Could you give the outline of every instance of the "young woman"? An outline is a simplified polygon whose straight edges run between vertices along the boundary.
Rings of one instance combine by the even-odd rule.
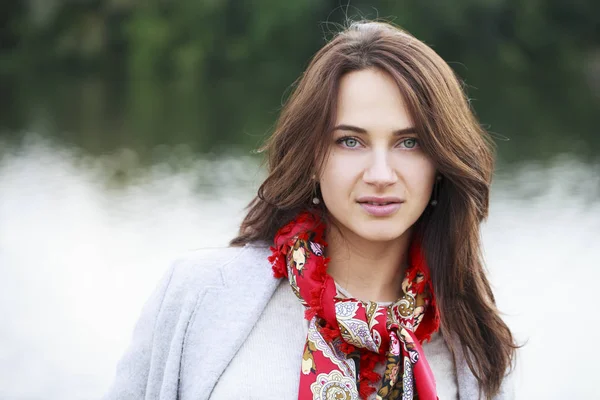
[[[217,399],[436,399],[513,398],[507,379],[516,349],[510,330],[500,318],[484,271],[480,247],[479,225],[487,215],[493,158],[489,137],[476,122],[459,82],[447,64],[430,48],[407,33],[385,23],[354,23],[317,52],[283,109],[274,133],[265,147],[269,163],[268,174],[229,248],[210,253],[198,252],[176,263],[148,302],[137,325],[131,346],[118,367],[116,380],[106,399]]]

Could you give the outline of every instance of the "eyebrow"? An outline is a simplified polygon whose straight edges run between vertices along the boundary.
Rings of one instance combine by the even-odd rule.
[[[334,126],[333,131],[339,130],[346,131],[350,131],[361,134],[365,134],[369,133],[365,129],[350,125],[343,124]],[[396,130],[392,133],[395,135],[412,134],[417,134],[415,127],[408,127],[402,129]]]

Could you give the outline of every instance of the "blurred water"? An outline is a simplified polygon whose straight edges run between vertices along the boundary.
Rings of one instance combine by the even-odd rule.
[[[115,364],[127,345],[141,306],[171,260],[190,249],[225,245],[234,234],[243,214],[242,210],[253,195],[263,175],[255,159],[238,155],[197,159],[184,148],[158,149],[164,161],[147,168],[141,167],[134,152],[125,150],[107,157],[89,157],[31,136],[22,147],[6,148],[0,160],[0,309],[3,320],[0,330],[0,399],[90,399],[99,397],[111,382]],[[528,342],[520,353],[517,375],[518,398],[555,399],[566,397],[584,399],[600,397],[592,370],[600,354],[600,346],[594,340],[600,319],[593,309],[600,254],[600,177],[598,166],[585,165],[567,157],[540,165],[529,164],[500,168],[496,178],[490,218],[484,227],[484,243],[488,263],[499,306],[519,340]]]

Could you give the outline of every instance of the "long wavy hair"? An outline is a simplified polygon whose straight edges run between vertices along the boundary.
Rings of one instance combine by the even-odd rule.
[[[513,367],[516,346],[510,330],[500,317],[491,288],[485,273],[480,240],[480,224],[488,215],[490,187],[494,163],[494,151],[489,135],[482,129],[474,115],[459,81],[447,63],[429,47],[405,31],[384,22],[357,22],[340,32],[316,54],[303,74],[296,82],[292,93],[284,105],[274,131],[262,149],[268,156],[268,175],[250,204],[238,236],[231,241],[231,246],[240,246],[256,240],[271,242],[277,230],[292,219],[300,210],[315,208],[310,201],[318,189],[312,177],[323,166],[327,156],[333,126],[340,78],[349,72],[372,68],[386,72],[395,80],[411,114],[424,152],[429,156],[444,179],[437,190],[437,207],[427,207],[415,225],[415,230],[423,240],[422,246],[430,269],[437,302],[440,310],[442,333],[457,339],[484,396],[490,398],[498,392],[505,374]],[[450,350],[454,353],[454,341],[448,340]],[[327,209],[321,204],[320,211],[326,216]]]

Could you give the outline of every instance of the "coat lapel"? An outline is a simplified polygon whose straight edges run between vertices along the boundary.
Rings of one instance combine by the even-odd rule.
[[[480,391],[479,383],[470,369],[467,362],[458,338],[454,338],[454,351],[457,380],[459,396],[459,400],[467,400],[484,398]],[[511,400],[515,398],[514,377],[514,370],[509,375],[505,376],[499,391],[493,398],[493,400]]]
[[[233,260],[220,268],[214,283],[205,287],[204,293],[199,294],[195,309],[190,320],[183,346],[180,375],[180,388],[181,400],[192,400],[207,399],[220,376],[246,339],[275,290],[279,280],[273,277],[272,270],[267,258],[270,253],[268,247],[261,245],[248,245]]]
[[[458,339],[453,337],[454,358],[455,364],[459,398],[460,400],[479,399],[480,397],[478,384],[477,380],[471,371],[464,356],[463,350]]]

